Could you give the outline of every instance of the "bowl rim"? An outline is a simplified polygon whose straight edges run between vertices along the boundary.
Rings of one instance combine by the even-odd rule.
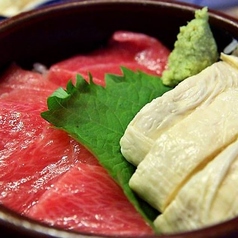
[[[33,18],[36,19],[54,12],[61,11],[66,8],[69,9],[77,7],[88,7],[93,5],[136,4],[160,5],[166,7],[178,8],[187,11],[193,11],[202,7],[200,6],[188,3],[169,0],[93,0],[84,0],[80,1],[74,0],[57,3],[21,13],[10,18],[5,19],[0,22],[0,34],[4,34],[4,32],[10,29],[14,30],[15,27],[25,22],[30,22],[29,20]],[[0,225],[11,226],[17,231],[26,232],[35,235],[40,235],[63,238],[64,237],[73,238],[86,237],[115,237],[113,236],[108,236],[82,232],[70,231],[65,230],[42,223],[36,221],[30,218],[21,215],[13,211],[2,205],[0,205]],[[211,226],[202,229],[174,234],[168,235],[154,235],[149,237],[172,238],[203,238],[205,233],[207,238],[217,237],[224,237],[228,232],[231,236],[235,231],[238,235],[238,228],[235,227],[238,223],[238,217],[233,218],[233,219]],[[238,19],[216,10],[209,9],[209,14],[212,19],[218,21],[223,21],[227,25],[233,27],[238,27]],[[117,236],[125,238],[125,236],[121,235]],[[217,236],[218,232],[220,236]]]
[[[173,0],[68,0],[65,2],[61,1],[54,3],[45,5],[39,8],[34,9],[27,11],[21,13],[9,18],[5,18],[0,24],[0,33],[8,26],[17,24],[18,26],[19,22],[28,20],[30,18],[36,18],[42,15],[48,14],[59,10],[63,8],[68,8],[68,9],[81,6],[81,7],[85,6],[87,7],[91,5],[112,4],[142,4],[146,5],[151,4],[159,5],[167,7],[178,8],[182,10],[192,11],[203,7],[195,4]],[[209,13],[210,17],[221,20],[234,26],[238,24],[238,19],[233,16],[227,14],[223,12],[213,9],[208,8]]]

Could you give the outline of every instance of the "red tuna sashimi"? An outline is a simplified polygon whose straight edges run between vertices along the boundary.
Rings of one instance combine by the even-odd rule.
[[[1,77],[0,88],[0,100],[23,101],[21,102],[36,103],[34,102],[42,103],[42,105],[46,105],[46,99],[54,90],[58,88],[58,86],[50,81],[40,73],[24,70],[15,64],[12,64]]]
[[[100,49],[86,56],[78,55],[69,59],[65,60],[54,65],[50,68],[48,76],[49,80],[63,86],[67,83],[69,79],[74,80],[77,73],[81,74],[87,80],[89,71],[94,78],[94,82],[99,84],[104,85],[104,77],[105,73],[121,74],[121,66],[127,67],[133,70],[141,70],[150,74],[161,75],[166,65],[169,53],[169,50],[156,39],[143,34],[128,32],[116,32],[111,38],[107,47],[103,49]]]
[[[119,186],[112,180],[102,166],[95,166],[86,164],[78,163],[75,167],[61,177],[54,185],[51,189],[45,192],[37,204],[30,209],[27,215],[35,219],[46,222],[51,225],[62,227],[66,229],[75,230],[86,232],[111,235],[130,235],[139,236],[144,234],[148,235],[153,233],[152,229],[147,225],[145,223],[141,216],[137,213],[132,205],[128,202]]]
[[[98,164],[95,158],[86,150],[62,131],[56,130],[50,127],[48,123],[41,118],[38,104],[18,103],[7,102],[1,101],[0,116],[0,123],[1,127],[0,134],[1,139],[0,146],[0,156],[1,160],[0,167],[0,202],[8,207],[21,213],[25,213],[29,208],[37,202],[39,197],[63,174],[67,171],[82,158],[84,163]]]
[[[70,229],[75,229],[79,231],[98,232],[109,234],[123,233],[130,234],[152,234],[151,230],[125,197],[122,191],[98,164],[95,158],[81,146],[63,132],[53,129],[40,117],[40,113],[46,109],[46,98],[60,85],[65,86],[66,82],[77,73],[87,76],[90,71],[98,83],[104,84],[104,73],[120,73],[120,66],[125,66],[135,70],[139,69],[151,73],[160,74],[167,62],[168,50],[154,39],[141,34],[125,32],[119,32],[114,35],[106,49],[99,50],[87,56],[78,56],[62,62],[51,67],[48,75],[44,76],[38,73],[26,71],[14,65],[3,76],[0,85],[0,134],[1,138],[0,149],[0,184],[0,202],[13,209],[23,214],[28,214],[37,219]],[[56,192],[66,186],[66,194],[72,192],[69,180],[73,186],[80,188],[85,185],[85,193],[81,194],[85,200],[79,202],[79,193],[70,193],[72,210],[66,209],[59,210],[60,207],[54,206],[51,202],[53,198],[63,202],[65,198]],[[103,209],[100,205],[106,202],[108,209]],[[52,206],[52,213],[43,212]],[[88,223],[92,225],[96,222],[96,227],[86,227]],[[85,223],[80,222],[83,218],[80,214],[85,217]],[[105,187],[101,186],[102,181],[106,181]],[[69,219],[76,216],[77,220],[73,221]],[[90,200],[94,195],[97,199]],[[108,228],[114,226],[114,231]],[[76,214],[74,208],[80,213]],[[80,203],[85,206],[80,207]],[[82,214],[80,208],[84,210]],[[63,220],[64,216],[68,218]]]
[[[49,124],[41,118],[40,113],[46,109],[46,99],[58,86],[50,82],[39,73],[24,70],[13,64],[2,76],[0,87],[0,127],[1,125],[0,136],[1,140],[0,145],[0,156],[1,160],[0,167],[0,202],[5,205],[21,213],[23,213],[36,202],[41,194],[45,192],[58,177],[69,169],[82,158],[88,163],[98,164],[97,160],[86,150],[65,133],[51,128]]]

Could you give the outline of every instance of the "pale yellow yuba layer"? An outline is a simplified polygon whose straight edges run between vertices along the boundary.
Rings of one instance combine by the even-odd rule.
[[[124,150],[128,155],[129,161],[138,166],[129,183],[132,189],[145,200],[162,213],[155,221],[155,226],[161,231],[167,233],[196,229],[229,219],[237,215],[238,207],[238,202],[234,202],[238,194],[238,144],[237,140],[238,130],[238,58],[234,56],[229,56],[221,54],[222,61],[215,63],[198,74],[187,79],[181,83],[177,87],[158,99],[146,105],[135,117],[133,123],[129,124],[121,143]],[[139,133],[149,138],[150,144],[148,149],[143,148],[143,154],[138,162],[136,157],[143,146],[142,140],[137,140]],[[171,107],[171,111],[162,104],[169,100],[167,107]],[[132,136],[133,130],[137,130],[137,137]],[[188,88],[193,88],[193,83],[196,90],[189,91]],[[131,147],[134,152],[130,153]],[[176,97],[173,95],[181,95]]]
[[[196,108],[208,106],[214,99],[218,95],[225,90],[235,87],[238,87],[238,79],[236,79],[236,74],[233,76],[228,76],[233,73],[233,68],[225,62],[218,62],[200,73],[199,76],[193,76],[180,83],[175,89],[166,93],[161,97],[155,99],[143,107],[130,123],[127,128],[120,142],[121,146],[121,150],[125,158],[131,163],[137,166],[145,157],[151,148],[155,141],[161,134],[192,113]]]
[[[134,190],[158,210],[163,212],[166,207],[173,199],[177,192],[201,164],[207,163],[220,149],[234,141],[238,134],[238,107],[233,107],[238,101],[238,88],[233,89],[229,89],[221,93],[215,98],[213,102],[206,107],[202,107],[196,110],[187,117],[177,123],[172,127],[164,132],[154,143],[150,150],[138,167],[135,173],[130,180],[130,187]]]
[[[156,227],[159,227],[161,232],[176,232],[196,229],[224,221],[238,215],[238,188],[237,184],[238,178],[238,142],[237,140],[225,149],[216,157],[203,169],[191,178],[180,191],[176,197],[164,212],[164,213],[155,220]]]

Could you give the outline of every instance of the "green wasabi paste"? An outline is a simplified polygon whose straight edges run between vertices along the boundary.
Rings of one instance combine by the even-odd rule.
[[[208,20],[209,16],[207,7],[203,7],[205,8],[195,11],[195,19],[192,20],[185,26],[180,27],[180,31],[177,37],[177,41],[175,43],[174,48],[169,57],[168,62],[167,68],[164,72],[162,76],[162,80],[164,84],[170,86],[174,86],[186,78],[198,73],[218,60],[218,55],[217,46],[209,25]]]

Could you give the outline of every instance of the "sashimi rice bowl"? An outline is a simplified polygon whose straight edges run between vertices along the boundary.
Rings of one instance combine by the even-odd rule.
[[[238,106],[238,25],[235,19],[203,7],[170,1],[148,0],[90,1],[72,1],[26,12],[0,22],[0,137],[0,221],[1,237],[109,237],[214,237],[238,237]]]

